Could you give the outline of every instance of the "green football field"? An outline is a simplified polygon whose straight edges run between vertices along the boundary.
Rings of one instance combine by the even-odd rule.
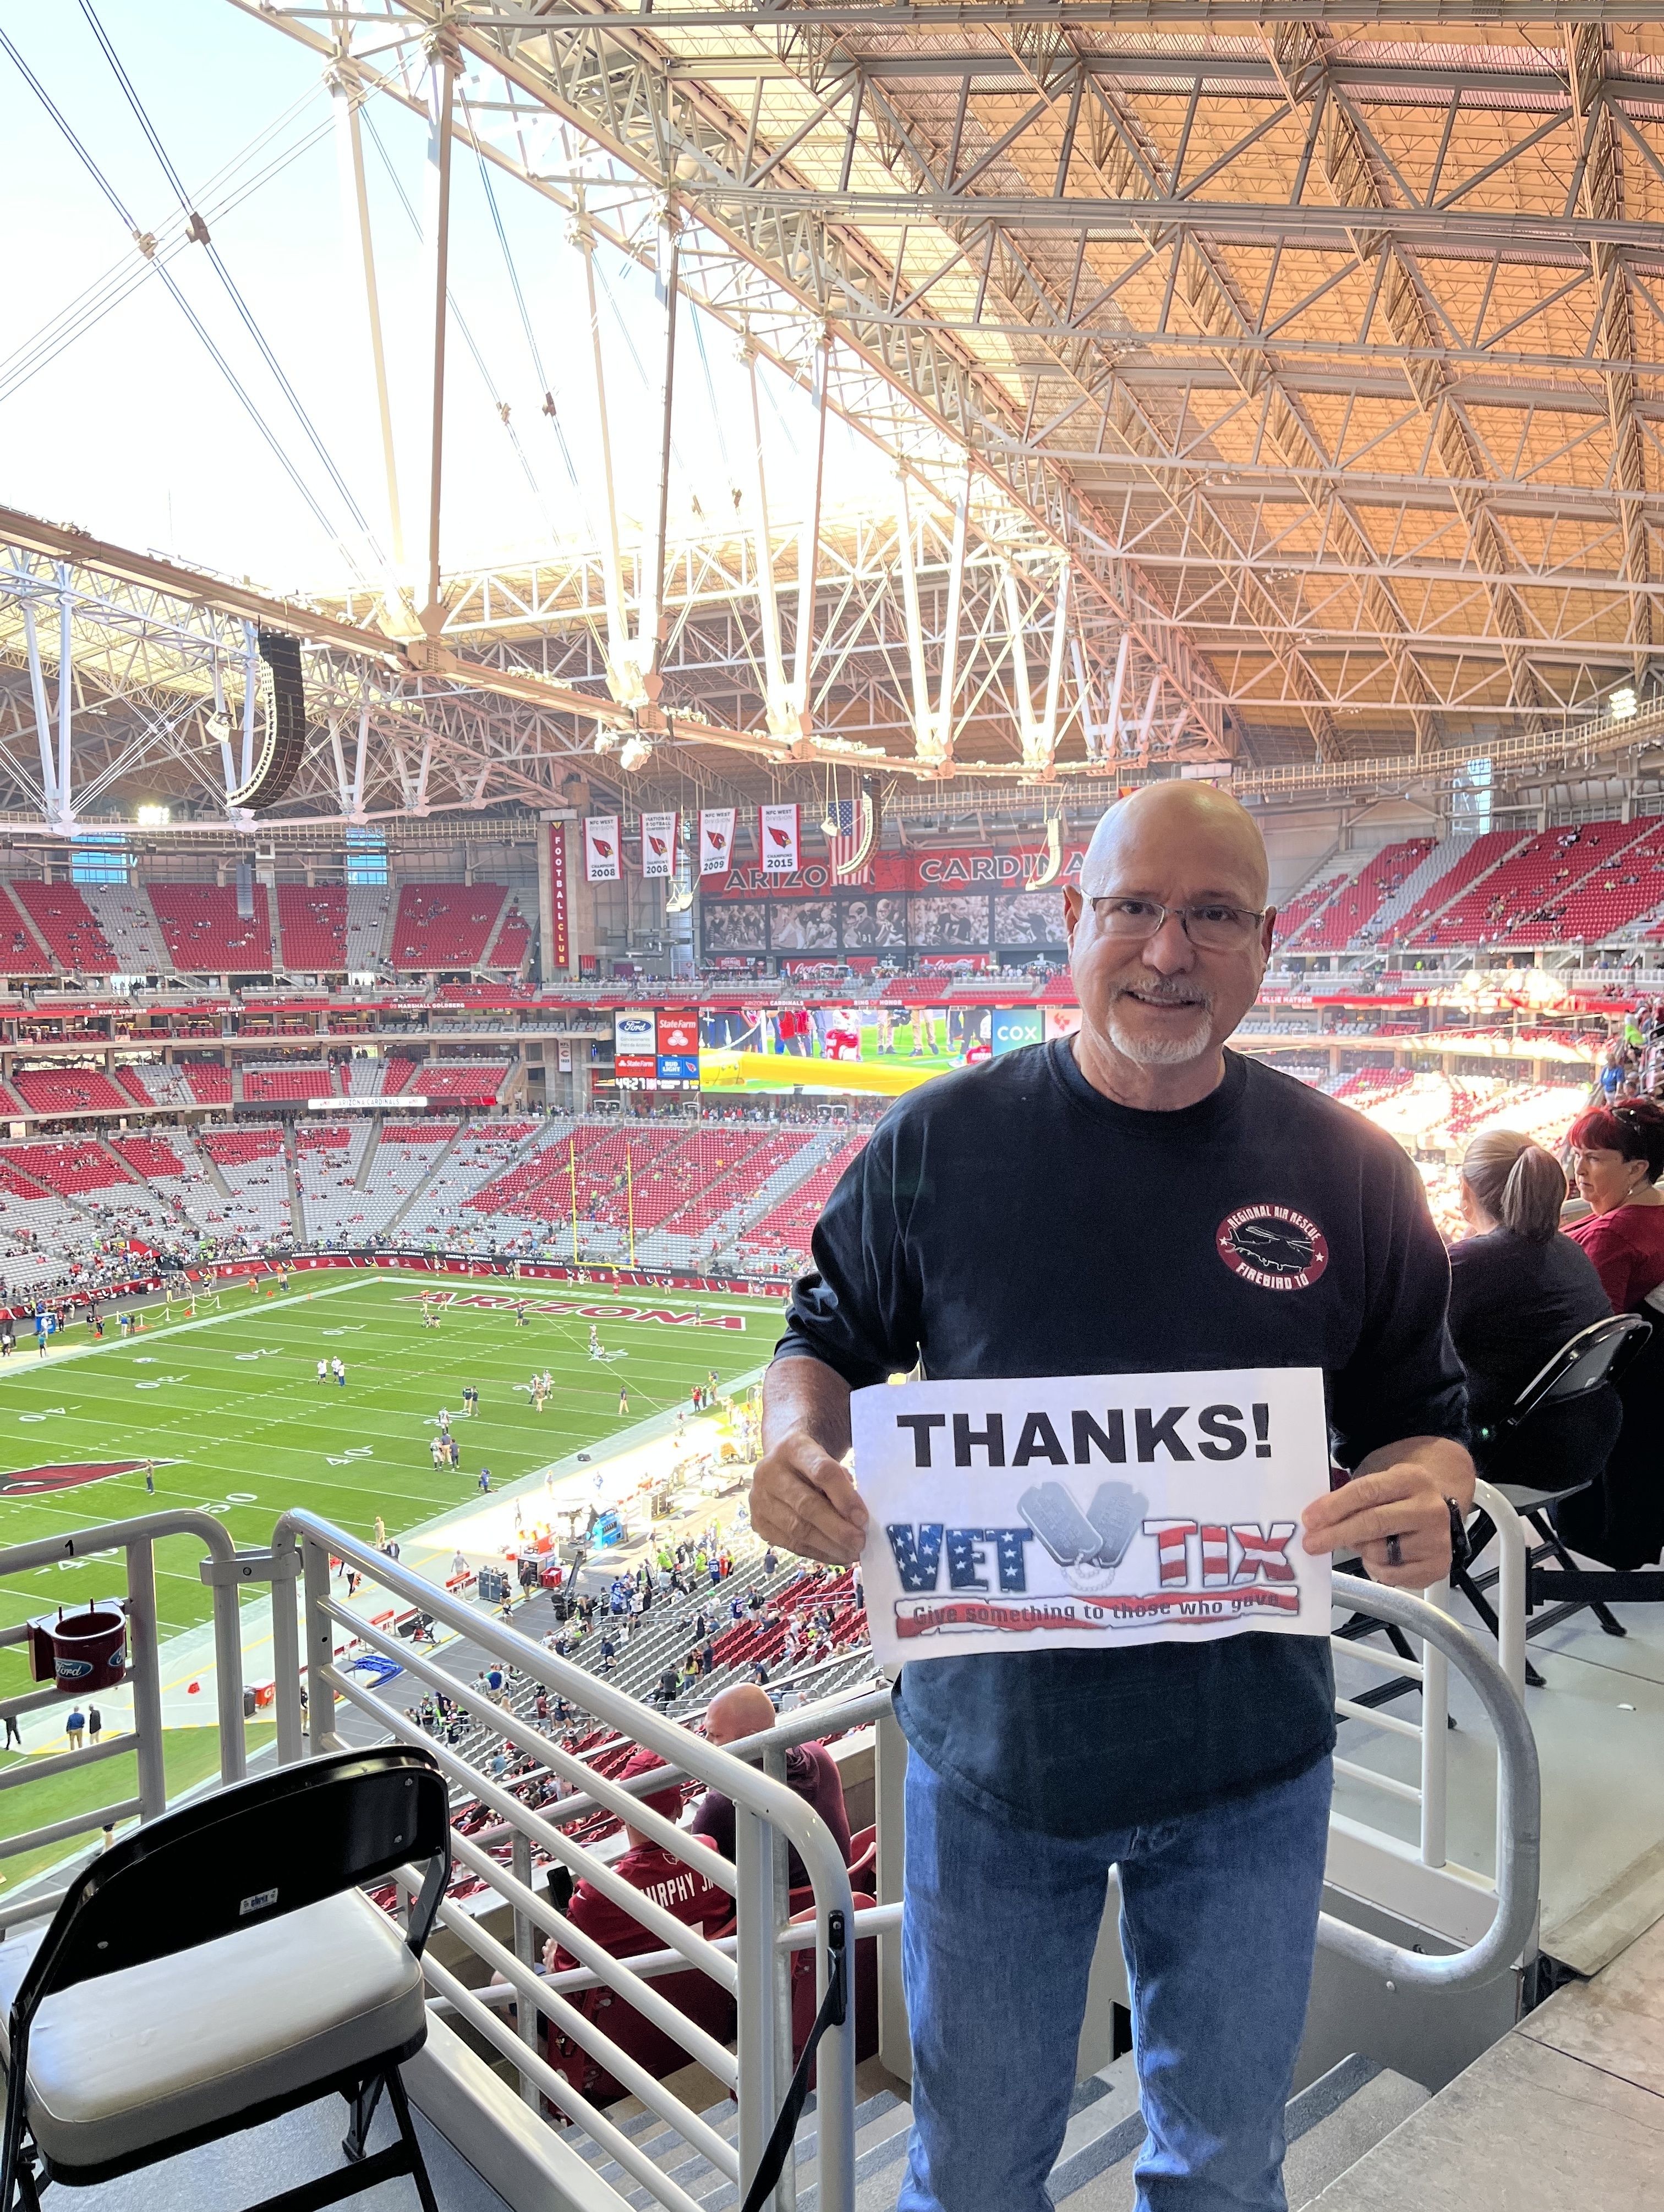
[[[779,1303],[645,1290],[448,1279],[455,1297],[436,1330],[423,1328],[418,1297],[434,1276],[319,1273],[294,1275],[287,1294],[253,1297],[245,1287],[222,1292],[220,1314],[167,1322],[155,1307],[143,1334],[91,1345],[79,1323],[42,1360],[27,1338],[0,1368],[0,1546],[15,1545],[170,1506],[204,1508],[222,1518],[239,1546],[265,1544],[280,1512],[303,1506],[368,1538],[378,1513],[393,1534],[475,1497],[481,1463],[490,1466],[494,1489],[678,1404],[714,1369],[723,1385],[765,1363],[780,1328]],[[0,1582],[0,1626],[123,1588],[121,1563],[94,1559]],[[211,1596],[198,1577],[200,1544],[182,1539],[157,1547],[158,1605],[164,1637],[207,1617]],[[18,1494],[33,1469],[152,1459],[155,1496],[146,1494],[143,1470],[101,1475],[64,1489]],[[463,1456],[458,1471],[435,1469],[430,1445],[440,1407],[448,1407]],[[0,1684],[10,1694],[25,1685],[22,1649],[6,1651]],[[316,1381],[316,1361],[338,1356],[346,1366],[345,1386]],[[540,1414],[525,1385],[546,1367],[554,1387]],[[465,1383],[479,1389],[479,1415],[459,1419]],[[590,1306],[606,1361],[589,1358]],[[527,1301],[527,1325],[515,1325],[515,1297]],[[643,1318],[611,1318],[625,1307]]]

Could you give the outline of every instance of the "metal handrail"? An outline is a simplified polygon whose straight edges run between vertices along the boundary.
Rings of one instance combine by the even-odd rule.
[[[113,1735],[99,1744],[27,1763],[9,1771],[2,1787],[19,1787],[126,1753],[137,1755],[137,1796],[5,1838],[0,1857],[12,1856],[131,1819],[153,1820],[166,1809],[168,1792],[163,1743],[154,1549],[156,1540],[174,1536],[195,1536],[210,1553],[217,1715],[222,1784],[239,1781],[245,1772],[241,1634],[234,1540],[218,1518],[197,1510],[169,1510],[92,1527],[0,1549],[0,1580],[50,1565],[120,1550],[125,1552],[130,1668],[124,1685],[132,1692],[134,1726],[131,1739]],[[55,1686],[44,1686],[0,1700],[0,1718],[65,1702]],[[58,1892],[32,1898],[25,1891],[10,1899],[1,1925],[52,1909]],[[0,1632],[0,1646],[21,1643],[29,1632],[22,1625]]]
[[[1319,1941],[1324,1947],[1384,1975],[1390,1984],[1446,1989],[1472,1987],[1512,1968],[1532,1942],[1537,1919],[1540,1863],[1540,1776],[1535,1742],[1521,1697],[1484,1641],[1422,1598],[1358,1577],[1338,1601],[1420,1638],[1457,1665],[1478,1693],[1494,1729],[1497,1745],[1497,1832],[1496,1906],[1490,1925],[1475,1945],[1443,1957],[1408,1951],[1326,1913],[1320,1916]]]
[[[785,1842],[795,1847],[814,1888],[817,2001],[826,1991],[832,1914],[851,1919],[851,1888],[842,1854],[826,1823],[783,1782],[749,1765],[315,1515],[296,1508],[277,1521],[271,1547],[275,1565],[301,1552],[311,1750],[333,1748],[337,1695],[374,1713],[381,1725],[427,1741],[404,1715],[372,1698],[334,1665],[338,1624],[378,1648],[387,1640],[335,1604],[329,1580],[332,1556],[666,1760],[634,1789],[608,1781],[551,1743],[539,1747],[546,1763],[583,1784],[593,1808],[625,1819],[735,1895],[738,1936],[733,1957],[631,1890],[562,1832],[576,1801],[535,1813],[443,1746],[428,1745],[435,1758],[526,1838],[524,1863],[485,1877],[514,1905],[516,1919],[565,1939],[566,1919],[530,1891],[530,1838],[627,1897],[629,1911],[674,1948],[681,1972],[692,1963],[739,1994],[739,2167],[743,2185],[756,2170],[790,2074],[789,1982],[777,1968]],[[690,2202],[661,2170],[648,2170],[631,2143],[528,2046],[529,2005],[522,2007],[518,2036],[434,1960],[430,1982],[515,2062],[529,2092],[550,2095],[668,2206]],[[854,2007],[820,2044],[818,2105],[820,2203],[827,2212],[852,2212],[854,2191]],[[637,1801],[641,1790],[662,1790],[675,1773],[690,1775],[728,1796],[736,1808],[736,1855],[732,1865]],[[299,1697],[303,1646],[296,1608],[279,1578],[273,1591],[272,1627],[279,1761],[288,1763],[306,1755]],[[447,1913],[448,1925],[535,2003],[572,2030],[569,2007],[533,1972],[529,1958],[508,1950],[459,1911]],[[524,1725],[448,1675],[444,1692],[508,1736]],[[689,2142],[698,2142],[698,2117],[665,2094],[650,2100]],[[398,1648],[400,1662],[424,1679],[430,1669],[420,1654]],[[613,1987],[631,1978],[629,1962],[606,1960]],[[580,2043],[611,2047],[586,2022]]]

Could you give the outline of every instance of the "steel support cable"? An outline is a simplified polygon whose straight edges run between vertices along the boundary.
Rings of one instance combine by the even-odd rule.
[[[165,225],[150,253],[142,252],[137,262],[126,255],[0,362],[0,402],[9,397],[148,282],[156,263],[175,258],[194,241],[182,222]],[[209,200],[207,185],[199,200],[216,223],[331,134],[333,124],[327,118],[220,199]],[[233,174],[316,94],[309,92],[222,171],[210,185]]]
[[[559,536],[534,471],[513,424],[509,404],[500,396],[481,349],[459,307],[454,293],[448,285],[446,292],[447,307],[475,364],[493,408],[503,425],[521,468],[552,538]],[[363,110],[363,120],[418,242],[424,236],[421,218],[412,204],[371,117]]]
[[[332,522],[168,269],[159,266],[155,271],[223,376],[314,520],[341,554],[358,581],[369,586],[355,553]],[[130,213],[83,143],[29,67],[3,27],[0,25],[0,44],[58,128],[62,135],[115,210],[129,234],[137,234]]]
[[[354,522],[364,538],[374,561],[385,570],[388,556],[377,542],[368,520],[211,239],[207,228],[195,208],[89,0],[79,0],[82,12],[144,134],[187,216],[192,236],[201,244],[224,289]]]

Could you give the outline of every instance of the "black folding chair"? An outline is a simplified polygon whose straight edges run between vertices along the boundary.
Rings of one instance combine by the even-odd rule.
[[[1614,1386],[1654,1333],[1650,1322],[1640,1316],[1626,1313],[1603,1317],[1570,1339],[1526,1386],[1501,1422],[1475,1437],[1480,1472],[1524,1517],[1539,1540],[1528,1548],[1527,1565],[1527,1637],[1537,1635],[1587,1606],[1606,1633],[1621,1638],[1626,1632],[1605,1601],[1637,1594],[1618,1586],[1625,1579],[1611,1572],[1588,1575],[1577,1567],[1550,1516],[1557,1508],[1600,1481],[1623,1425],[1625,1410]],[[1499,1623],[1484,1592],[1496,1585],[1498,1570],[1476,1575],[1465,1569],[1451,1577],[1495,1635]],[[1480,1512],[1470,1533],[1476,1557],[1496,1534],[1489,1516]],[[1543,1677],[1527,1662],[1527,1682],[1542,1687]],[[1539,1564],[1552,1558],[1557,1571],[1547,1573]],[[1569,1418],[1581,1409],[1586,1418],[1574,1426]]]
[[[38,2212],[44,2182],[81,2187],[111,2179],[338,2092],[351,2106],[345,2168],[265,2199],[253,2212],[315,2212],[397,2174],[411,2174],[424,2212],[437,2212],[398,2067],[424,2045],[427,2026],[420,1956],[450,1872],[448,1788],[430,1753],[393,1746],[322,1756],[215,1794],[141,1827],[91,1863],[42,1934],[0,1945],[6,2101],[0,2212]],[[411,1862],[427,1866],[405,1932],[360,1891]],[[399,2124],[399,2142],[371,2156],[366,2137],[384,2087]]]

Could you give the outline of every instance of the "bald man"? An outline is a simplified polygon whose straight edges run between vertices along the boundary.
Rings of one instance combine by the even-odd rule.
[[[1445,1327],[1449,1270],[1413,1164],[1393,1141],[1323,1095],[1224,1047],[1257,995],[1273,936],[1264,848],[1253,820],[1231,797],[1198,783],[1150,786],[1104,816],[1064,907],[1082,1022],[1076,1037],[1021,1049],[914,1091],[892,1109],[828,1201],[768,1382],[752,1515],[759,1534],[830,1563],[861,1556],[868,1517],[847,1470],[850,1391],[915,1367],[938,1379],[1298,1368],[1324,1371],[1334,1453],[1351,1480],[1306,1510],[1306,1550],[1353,1549],[1381,1580],[1421,1589],[1443,1575],[1472,1489],[1460,1370]],[[914,2128],[899,2212],[1045,2212],[1045,2183],[1069,2118],[1075,2056],[1110,1864],[1117,1865],[1147,2136],[1137,2172],[1143,2212],[1282,2212],[1282,2122],[1306,2011],[1327,1833],[1335,1720],[1328,1640],[1244,1632],[1204,1642],[926,1659],[901,1670],[896,1711],[909,1740],[903,1954],[913,2055]]]
[[[786,1753],[786,1784],[819,1814],[831,1831],[846,1862],[849,1856],[850,1832],[841,1778],[829,1751],[816,1742],[791,1747]],[[777,1722],[776,1710],[761,1686],[744,1683],[726,1688],[712,1699],[706,1716],[706,1735],[709,1741],[728,1748],[742,1744],[743,1740],[773,1728]],[[733,1860],[735,1846],[735,1818],[733,1802],[721,1792],[710,1790],[699,1800],[690,1824],[691,1831],[712,1841],[724,1857]],[[809,1878],[795,1850],[789,1850],[789,1879],[791,1887],[804,1886]]]

